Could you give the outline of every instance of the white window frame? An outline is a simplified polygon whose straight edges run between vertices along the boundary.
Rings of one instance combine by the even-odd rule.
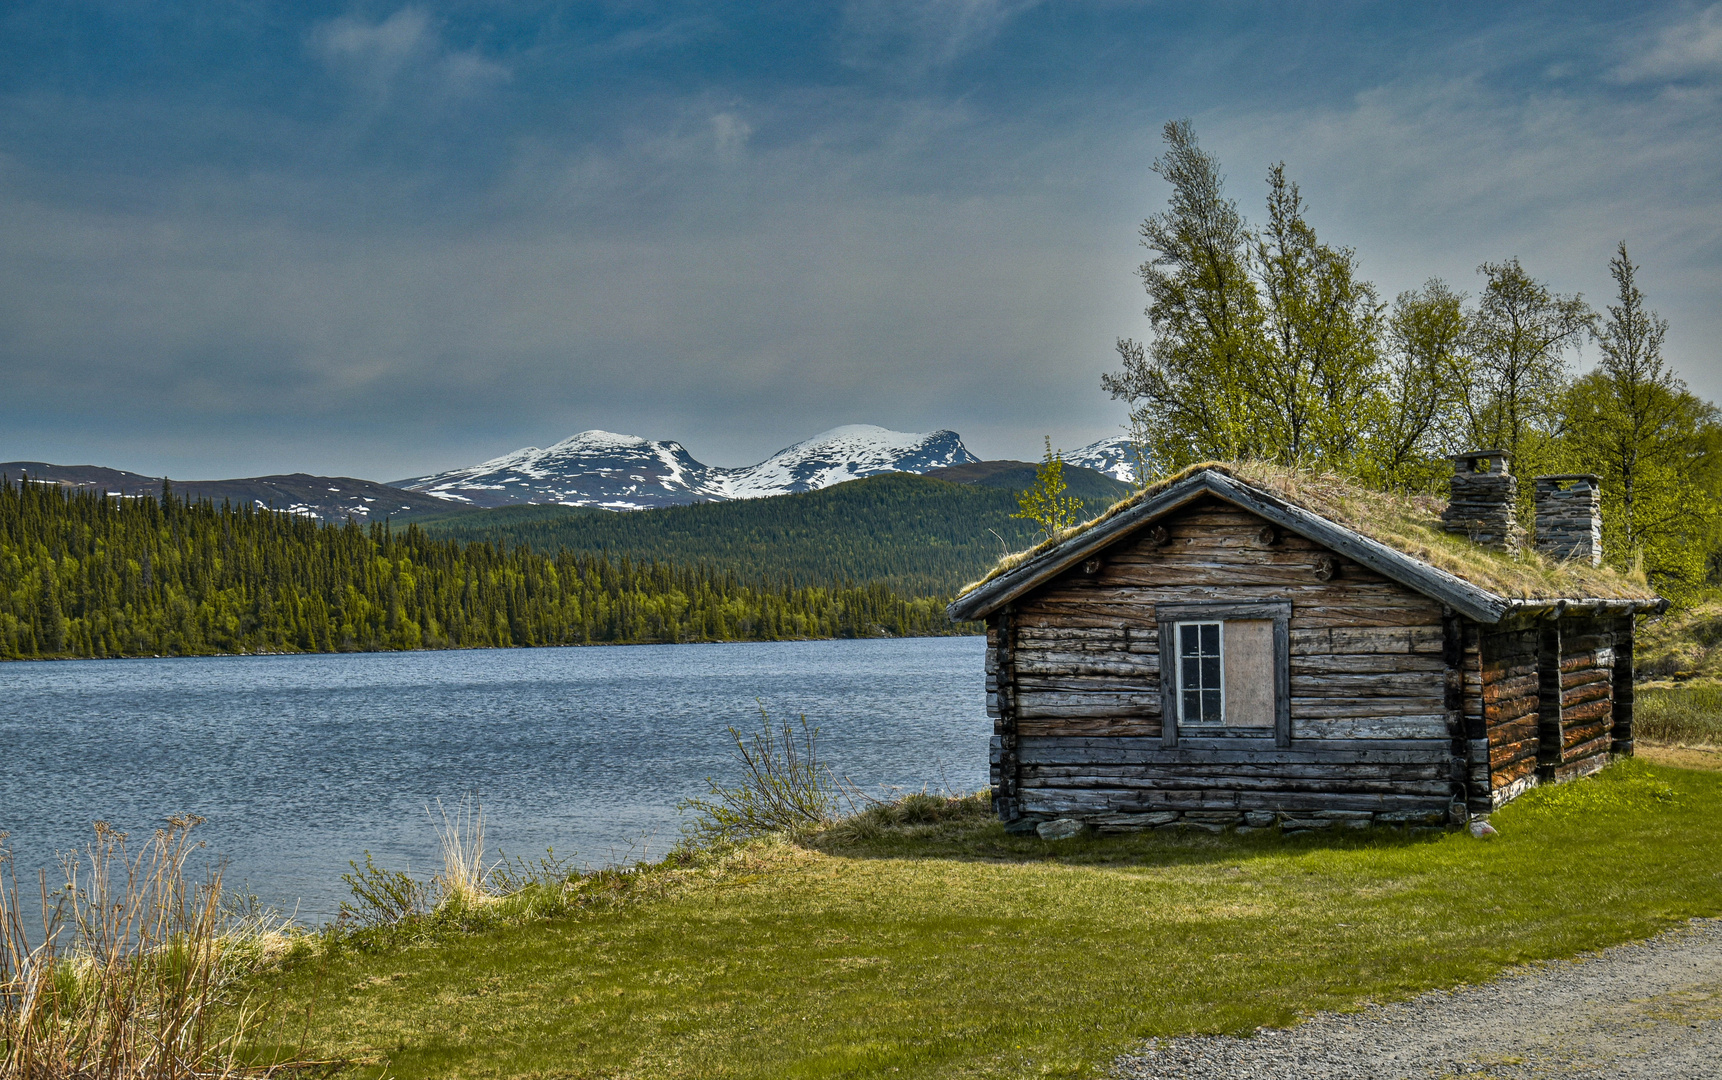
[[[1161,747],[1169,750],[1179,744],[1179,728],[1188,726],[1204,738],[1257,739],[1270,734],[1276,747],[1291,747],[1290,684],[1290,621],[1294,604],[1288,599],[1240,601],[1163,602],[1153,605],[1160,652],[1159,685],[1161,693]],[[1222,695],[1224,691],[1224,621],[1235,620],[1273,620],[1274,628],[1275,723],[1272,729],[1221,729],[1219,725],[1186,725],[1182,720],[1181,668],[1176,643],[1178,623],[1222,623]]]
[[[1180,724],[1191,726],[1223,726],[1226,713],[1225,640],[1225,620],[1216,619],[1183,620],[1174,624],[1174,632],[1178,640],[1175,645],[1175,653],[1178,659],[1177,677],[1178,689],[1178,718]],[[1219,669],[1220,675],[1218,690],[1220,694],[1220,721],[1204,722],[1199,715],[1193,719],[1184,714],[1184,693],[1186,689],[1182,677],[1183,673],[1182,632],[1184,627],[1202,627],[1213,626],[1217,628]],[[1198,687],[1198,692],[1208,688]]]

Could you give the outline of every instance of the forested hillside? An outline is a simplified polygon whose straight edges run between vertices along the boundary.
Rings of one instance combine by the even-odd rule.
[[[541,553],[567,552],[721,566],[745,578],[790,579],[799,584],[873,582],[909,596],[947,595],[983,574],[1007,550],[1021,550],[1035,541],[1036,524],[1010,517],[1020,509],[1015,485],[959,484],[901,472],[848,482],[818,491],[763,499],[701,504],[625,513],[549,506],[516,507],[423,520],[422,527],[433,535],[461,541],[486,541],[508,548],[524,544]],[[1096,513],[1128,489],[1090,470],[1068,469],[1072,490]],[[1034,467],[1022,465],[1031,483]]]
[[[776,586],[732,572],[564,551],[554,556],[428,537],[418,529],[323,525],[292,515],[150,497],[124,499],[0,481],[0,658],[201,654],[264,651],[330,651],[962,633],[945,616],[940,598],[905,599],[876,584],[864,587]]]

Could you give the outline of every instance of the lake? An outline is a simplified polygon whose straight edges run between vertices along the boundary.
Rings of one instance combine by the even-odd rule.
[[[757,728],[759,701],[774,717],[804,714],[821,728],[820,747],[833,766],[864,787],[977,789],[986,785],[989,724],[984,712],[983,638],[948,638],[12,663],[0,665],[0,831],[9,832],[21,881],[90,834],[97,818],[141,838],[171,813],[197,813],[209,854],[228,863],[226,881],[313,923],[333,916],[346,891],[338,876],[368,850],[380,865],[426,874],[436,867],[435,832],[425,808],[475,794],[482,800],[491,854],[541,855],[547,847],[591,866],[661,856],[679,836],[678,800],[705,791],[705,777],[736,774],[726,727]]]

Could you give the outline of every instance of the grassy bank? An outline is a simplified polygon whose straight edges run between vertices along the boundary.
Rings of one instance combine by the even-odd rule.
[[[1534,792],[1495,815],[1499,838],[1375,831],[1299,837],[1167,834],[1075,839],[1055,844],[1005,834],[977,801],[920,803],[831,828],[796,843],[775,839],[583,883],[594,899],[556,916],[466,933],[427,932],[420,940],[349,939],[265,978],[285,1030],[304,1033],[306,1054],[344,1061],[346,1075],[414,1077],[959,1077],[1096,1075],[1114,1055],[1144,1036],[1286,1024],[1305,1013],[1485,978],[1514,961],[1565,955],[1652,933],[1683,918],[1722,911],[1722,774],[1638,761],[1613,767],[1597,780]]]

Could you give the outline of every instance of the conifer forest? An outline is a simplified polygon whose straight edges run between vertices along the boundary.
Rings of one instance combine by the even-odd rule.
[[[905,598],[880,585],[813,585],[747,581],[722,570],[563,552],[553,555],[431,538],[414,527],[331,525],[283,513],[176,499],[164,485],[163,497],[122,499],[7,478],[0,482],[0,659],[270,653],[931,635],[966,632],[944,615],[942,598]]]

